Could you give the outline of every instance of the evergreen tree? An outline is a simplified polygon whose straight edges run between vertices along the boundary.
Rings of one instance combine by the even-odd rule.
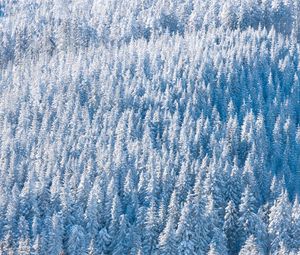
[[[259,242],[265,242],[266,236],[266,228],[264,224],[257,214],[256,212],[255,199],[248,186],[247,186],[243,194],[241,199],[241,203],[239,207],[239,212],[240,216],[238,220],[240,231],[240,247],[249,237],[251,235],[257,236]]]
[[[29,232],[29,228],[28,223],[24,216],[21,216],[19,220],[18,227],[19,232],[18,239],[18,245],[17,254],[28,255],[30,254],[30,245]]]
[[[196,180],[193,190],[192,197],[192,209],[193,221],[192,223],[194,227],[195,240],[196,246],[196,253],[201,254],[203,254],[207,252],[209,243],[209,231],[210,233],[207,215],[205,213],[205,199],[202,192],[201,191],[201,175],[200,173]]]
[[[152,200],[150,206],[147,211],[144,220],[145,218],[145,231],[143,234],[143,250],[145,254],[149,254],[154,253],[157,245],[157,235],[158,237],[157,228],[158,230],[157,221],[157,211],[156,206],[154,200]]]
[[[270,235],[271,241],[271,247],[270,252],[275,252],[280,247],[278,246],[280,242],[284,245],[290,245],[290,237],[288,233],[288,231],[291,227],[291,207],[286,190],[282,190],[281,194],[270,209],[270,222],[268,227],[268,231]]]
[[[254,236],[252,235],[250,235],[243,246],[239,253],[239,255],[253,254],[254,255],[260,255],[264,254],[256,242],[256,240]]]
[[[87,248],[86,246],[86,242],[84,230],[81,226],[77,225],[75,225],[71,227],[69,237],[68,235],[67,248],[67,252],[71,254],[83,254],[85,253]]]
[[[238,213],[238,212],[235,205],[233,201],[230,201],[227,206],[225,210],[225,214],[224,221],[223,229],[227,239],[227,246],[230,252],[234,254],[238,253],[239,242],[238,244],[239,236]]]
[[[208,253],[209,255],[228,254],[228,253],[225,236],[223,232],[220,229],[216,228],[213,231],[213,237],[210,244]]]
[[[127,219],[125,215],[121,215],[119,219],[120,225],[119,230],[117,234],[116,241],[116,243],[113,250],[113,254],[116,255],[120,254],[129,253],[129,252],[131,245],[130,226]]]
[[[100,253],[104,253],[104,254],[108,252],[109,251],[109,247],[111,243],[111,238],[108,233],[106,229],[107,228],[102,228],[104,229],[101,229],[97,237],[97,251]]]
[[[160,254],[168,254],[172,255],[173,254],[177,254],[177,243],[174,226],[174,220],[171,214],[168,219],[165,227],[162,233],[160,234],[159,239],[159,250]]]
[[[49,235],[49,246],[48,253],[51,254],[60,254],[63,250],[63,233],[64,235],[63,228],[63,222],[60,215],[56,214],[55,213],[52,217],[52,224],[51,229]]]
[[[300,206],[298,198],[298,196],[296,196],[296,197],[293,204],[292,211],[292,219],[290,232],[291,240],[291,244],[290,246],[294,249],[298,250],[300,246],[300,242],[298,238],[298,237],[300,234]]]
[[[192,223],[192,216],[191,218],[192,210],[192,203],[191,196],[189,195],[187,200],[184,205],[181,211],[181,215],[179,220],[178,227],[176,231],[176,237],[178,244],[177,252],[181,254],[194,254],[196,249],[196,242],[194,232],[194,227]]]

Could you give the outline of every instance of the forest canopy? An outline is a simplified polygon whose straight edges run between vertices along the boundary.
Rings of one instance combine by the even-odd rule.
[[[284,0],[143,0],[77,0],[2,0],[0,6],[0,254],[48,254],[53,255],[122,254],[201,254],[217,255],[236,254],[300,254],[300,207],[298,197],[300,190],[300,16],[300,1]]]

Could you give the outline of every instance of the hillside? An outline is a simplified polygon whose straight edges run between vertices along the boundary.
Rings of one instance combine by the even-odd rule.
[[[50,0],[2,0],[0,6],[0,254],[95,255],[109,254],[116,255],[159,255],[192,254],[227,255],[300,254],[300,206],[298,198],[300,190],[300,1],[284,0],[143,0]]]

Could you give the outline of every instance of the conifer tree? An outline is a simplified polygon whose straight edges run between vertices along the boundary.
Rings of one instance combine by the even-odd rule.
[[[223,231],[217,228],[216,227],[213,231],[213,237],[211,241],[209,250],[208,254],[228,254],[228,252],[225,235],[224,235]]]
[[[109,251],[109,247],[111,243],[111,238],[108,233],[106,229],[107,228],[102,228],[98,234],[97,237],[97,251],[100,253],[104,253],[104,254],[108,252]]]
[[[194,253],[196,249],[196,242],[193,227],[191,213],[192,215],[192,204],[191,195],[189,195],[187,200],[184,205],[181,211],[181,215],[179,220],[178,227],[176,231],[176,239],[178,243],[178,245],[177,252],[181,254],[194,254]]]
[[[291,247],[294,249],[299,249],[300,245],[300,242],[298,238],[296,238],[300,235],[299,230],[300,232],[300,206],[298,198],[298,196],[296,196],[292,208],[292,219],[290,232],[291,240]]]
[[[254,255],[260,255],[264,254],[258,245],[257,245],[255,237],[252,235],[250,235],[243,246],[239,253],[239,255],[253,254]]]
[[[288,231],[291,227],[291,207],[286,190],[282,190],[281,194],[270,209],[270,220],[268,228],[268,231],[270,235],[271,240],[271,247],[270,252],[274,252],[279,249],[279,245],[280,241],[283,245],[290,245],[290,237],[288,233]]]
[[[86,246],[86,242],[84,230],[81,226],[77,225],[75,225],[71,227],[69,237],[68,235],[67,248],[67,252],[71,254],[83,254],[85,253],[87,248]]]
[[[63,227],[63,222],[60,215],[56,214],[55,213],[52,217],[51,222],[52,223],[51,230],[49,234],[49,246],[48,253],[51,254],[60,254],[63,250],[63,234],[64,236]]]
[[[233,201],[229,201],[229,202],[225,210],[225,214],[224,221],[223,229],[227,239],[227,246],[230,252],[234,254],[236,254],[238,250],[239,231],[238,218],[238,212],[236,208],[236,206]]]
[[[172,215],[170,215],[168,219],[165,227],[159,237],[159,242],[158,247],[159,245],[159,250],[160,254],[168,254],[172,255],[173,254],[177,254],[177,243],[174,225],[174,220]]]

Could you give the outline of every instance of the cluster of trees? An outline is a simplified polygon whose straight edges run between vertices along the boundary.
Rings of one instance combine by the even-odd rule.
[[[300,254],[300,207],[298,196],[300,189],[300,46],[297,40],[297,2],[287,0],[243,1],[96,1],[2,1],[0,8],[0,67],[0,254],[75,254],[201,254],[217,255],[236,254]]]
[[[250,27],[256,29],[265,28],[269,31],[273,28],[285,36],[290,35],[300,40],[300,9],[299,0],[204,0],[173,1],[167,0],[150,0],[140,1],[124,0],[120,1],[114,0],[107,1],[97,0],[76,1],[52,0],[39,1],[13,0],[3,0],[0,4],[0,16],[3,29],[0,30],[1,47],[0,52],[0,66],[6,65],[8,61],[16,61],[25,54],[37,58],[46,51],[50,56],[55,51],[63,51],[67,48],[82,48],[97,47],[101,44],[108,46],[120,46],[133,40],[144,39],[148,42],[151,37],[159,36],[167,33],[184,35],[193,31],[202,31],[202,33],[218,28],[237,30],[246,30]]]

